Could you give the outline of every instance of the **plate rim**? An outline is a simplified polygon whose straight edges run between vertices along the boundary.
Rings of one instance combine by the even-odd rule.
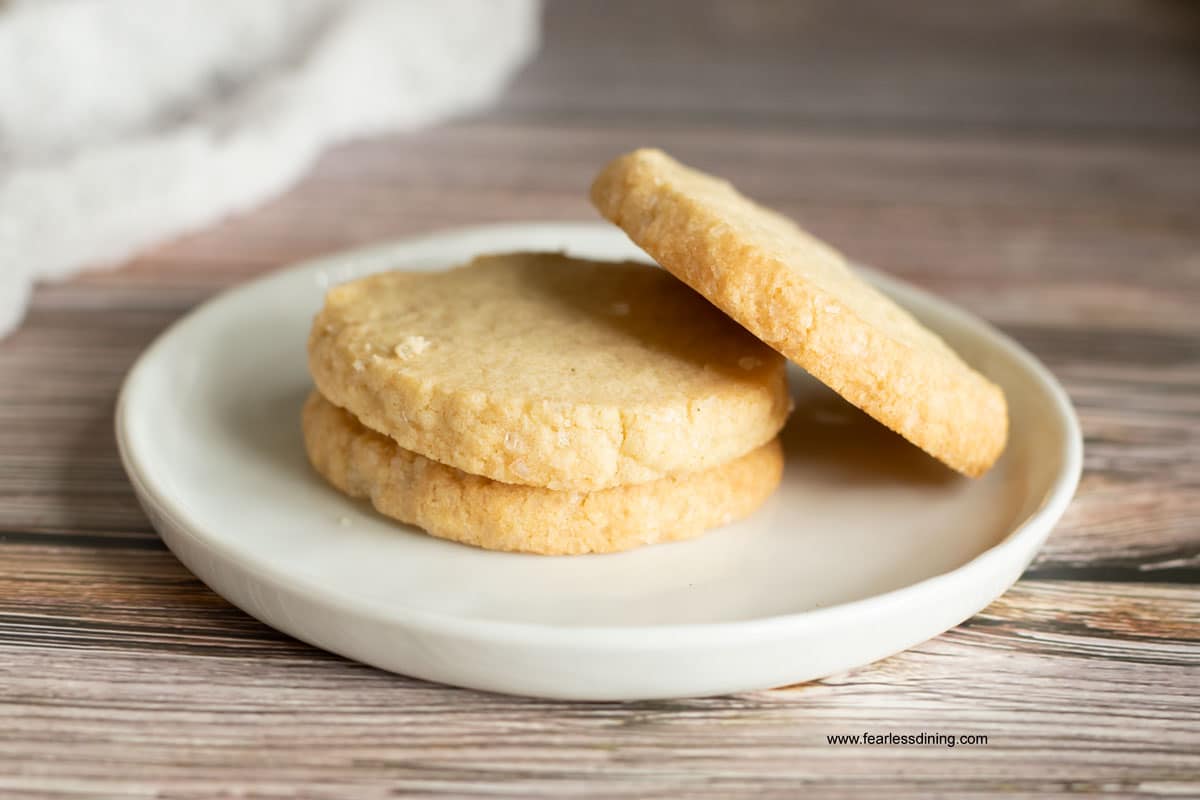
[[[475,640],[511,644],[655,650],[724,642],[753,641],[802,635],[804,631],[852,621],[910,601],[953,582],[993,573],[993,563],[1021,563],[1024,571],[1070,503],[1082,474],[1083,444],[1077,415],[1064,388],[1042,363],[1016,341],[976,315],[917,286],[856,263],[854,268],[889,294],[917,297],[977,336],[992,342],[1031,376],[1049,396],[1066,433],[1059,449],[1062,465],[1039,506],[1001,540],[958,567],[879,594],[819,608],[740,620],[633,625],[568,625],[539,622],[471,618],[393,605],[374,599],[341,594],[317,580],[288,574],[272,565],[249,559],[187,515],[167,491],[150,480],[127,435],[131,399],[157,354],[174,335],[238,294],[292,273],[308,272],[319,266],[350,261],[372,262],[402,250],[446,240],[538,232],[560,235],[562,239],[614,230],[600,222],[529,221],[456,226],[333,252],[289,264],[223,290],[201,302],[158,334],[137,358],[122,382],[115,410],[115,431],[121,462],[138,497],[171,522],[174,529],[213,554],[280,590],[301,589],[325,606],[358,616],[440,635],[454,635]],[[160,537],[170,546],[162,531],[154,525]]]

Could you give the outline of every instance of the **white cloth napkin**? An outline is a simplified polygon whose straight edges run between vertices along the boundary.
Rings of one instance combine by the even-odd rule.
[[[33,281],[68,277],[86,268],[119,262],[144,247],[263,202],[297,180],[324,147],[345,138],[419,126],[489,103],[538,46],[538,0],[12,0],[0,4],[0,337],[21,320]]]

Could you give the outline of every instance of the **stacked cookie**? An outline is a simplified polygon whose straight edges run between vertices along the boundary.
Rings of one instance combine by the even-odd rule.
[[[772,493],[782,474],[782,452],[776,438],[790,408],[783,358],[662,269],[642,264],[582,261],[555,254],[518,253],[480,257],[464,267],[433,273],[394,272],[378,274],[332,289],[314,323],[309,343],[310,369],[317,388],[303,410],[304,435],[311,463],[336,487],[352,496],[369,498],[380,512],[444,538],[492,549],[545,553],[609,552],[692,536],[751,513]]]
[[[662,266],[584,261],[556,254],[522,253],[486,256],[442,273],[382,273],[334,288],[314,323],[309,343],[309,368],[317,387],[302,413],[309,460],[335,487],[352,496],[368,498],[382,514],[419,526],[435,536],[491,549],[545,553],[613,552],[644,544],[686,538],[752,513],[779,484],[783,454],[776,438],[790,409],[785,370],[785,355],[854,404],[950,467],[970,476],[982,475],[998,459],[1008,435],[1005,396],[933,333],[854,273],[841,254],[805,233],[789,220],[744,198],[726,183],[683,166],[658,150],[638,150],[605,166],[591,189],[594,205]]]

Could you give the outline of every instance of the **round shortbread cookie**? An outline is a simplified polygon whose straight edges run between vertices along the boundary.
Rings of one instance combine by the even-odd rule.
[[[643,482],[723,464],[769,441],[781,428],[790,409],[784,360],[667,272],[647,264],[581,261],[558,254],[522,253],[479,257],[466,266],[442,272],[392,272],[373,275],[332,289],[314,323],[309,343],[309,368],[322,394],[404,448],[466,472],[509,483],[585,491]]]
[[[659,150],[643,149],[619,157],[603,169],[592,186],[591,199],[602,215],[622,228],[644,251],[772,347],[785,355],[859,408],[954,469],[976,477],[991,467],[1005,446],[1008,424],[1005,397],[999,388],[967,365],[938,337],[853,272],[842,255],[800,229],[792,221],[743,197],[728,183],[684,166]]]
[[[467,473],[430,460],[398,446],[394,441],[362,425],[350,414],[313,391],[304,407],[301,422],[310,462],[334,487],[355,498],[367,497],[381,514],[418,526],[437,537],[494,550],[555,554],[602,553],[693,537],[706,530],[748,516],[764,502],[780,482],[783,464],[782,448],[776,438],[733,461],[703,470],[641,484],[588,492],[562,491],[503,483]]]

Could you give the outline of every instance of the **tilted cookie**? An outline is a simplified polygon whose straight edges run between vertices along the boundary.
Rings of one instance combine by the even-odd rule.
[[[777,438],[732,461],[704,470],[645,483],[591,492],[560,491],[498,482],[442,465],[399,447],[394,441],[361,425],[353,416],[313,392],[304,406],[302,424],[310,462],[334,487],[353,497],[367,497],[381,514],[421,527],[436,537],[490,549],[548,554],[610,553],[642,545],[689,538],[752,513],[768,498],[780,481],[784,457]]]
[[[784,360],[667,272],[646,264],[583,261],[556,254],[520,253],[479,257],[467,266],[441,272],[392,272],[374,275],[332,289],[314,323],[309,343],[309,368],[322,394],[404,448],[458,469],[504,482],[559,489],[591,490],[655,480],[671,474],[708,468],[741,456],[773,438],[790,410]]]
[[[942,340],[853,272],[842,255],[800,229],[790,220],[745,198],[726,182],[684,166],[658,150],[643,149],[624,155],[606,166],[592,185],[591,199],[602,215],[622,228],[648,254],[760,338],[867,413],[956,470],[975,477],[989,469],[1005,447],[1008,423],[1003,391],[963,362]]]

